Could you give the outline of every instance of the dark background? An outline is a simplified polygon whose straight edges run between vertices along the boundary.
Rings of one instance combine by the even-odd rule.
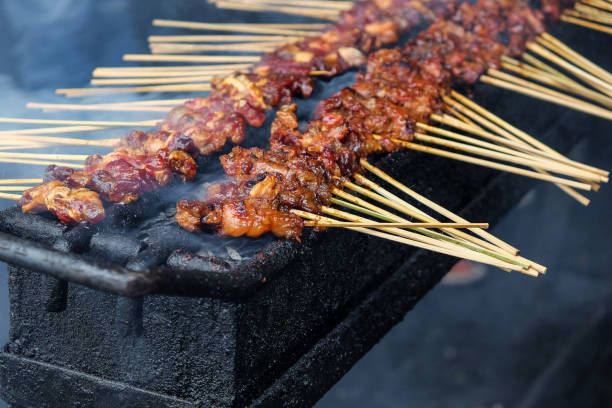
[[[317,407],[534,407],[538,406],[605,407],[612,398],[612,328],[609,315],[612,298],[609,234],[612,226],[612,191],[607,185],[596,195],[590,207],[584,208],[554,187],[541,183],[493,230],[495,234],[523,250],[524,254],[549,267],[548,275],[536,279],[490,270],[480,281],[467,285],[439,285],[339,383],[323,399]],[[53,95],[54,88],[86,86],[93,67],[122,65],[121,54],[129,52],[146,52],[146,35],[165,32],[150,26],[152,18],[182,19],[195,21],[264,20],[270,22],[300,21],[295,17],[217,11],[200,1],[156,1],[27,0],[19,2],[4,0],[0,2],[0,98],[1,116],[43,116],[40,112],[25,110],[27,101],[67,102]],[[571,157],[607,169],[612,168],[611,132],[593,134],[584,128],[584,140],[571,152]],[[612,70],[609,46],[612,37],[564,24],[558,32],[573,32],[585,37],[587,41],[601,44],[600,53],[588,56]],[[2,265],[0,271],[0,343],[4,344],[8,336],[9,312],[6,267]],[[0,177],[39,177],[42,171],[39,167],[0,164]],[[77,117],[115,120],[148,119],[156,116],[103,113],[96,113]],[[47,116],[74,118],[78,115],[65,113]],[[568,111],[559,107],[555,112],[563,116]],[[514,107],[519,113],[526,108],[518,104]],[[1,130],[17,128],[7,124]]]

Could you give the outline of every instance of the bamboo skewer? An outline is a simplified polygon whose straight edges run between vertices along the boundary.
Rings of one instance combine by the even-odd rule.
[[[587,20],[596,23],[603,24],[604,26],[608,26],[612,25],[612,18],[605,16],[601,16],[589,13],[583,13],[572,10],[566,10],[564,13],[565,16],[575,17],[574,18]]]
[[[612,96],[612,85],[564,60],[538,44],[534,43],[528,43],[526,48],[562,67],[577,77],[610,96]]]
[[[89,155],[63,154],[50,154],[28,153],[22,153],[12,152],[10,153],[0,153],[0,158],[13,158],[36,159],[46,159],[58,161],[62,160],[77,161],[84,161]]]
[[[592,90],[580,85],[575,85],[569,84],[564,81],[549,74],[528,69],[523,66],[514,66],[510,64],[502,62],[501,66],[508,70],[528,78],[533,79],[544,84],[561,89],[592,100],[610,108],[612,107],[612,98]]]
[[[15,194],[4,193],[0,193],[0,199],[6,199],[13,200],[17,201],[21,199],[21,195]]]
[[[225,69],[223,70],[199,70],[189,71],[185,70],[155,71],[103,71],[100,73],[95,73],[93,78],[156,78],[165,77],[170,78],[175,77],[198,76],[204,76],[227,75],[237,72],[246,72],[246,69]]]
[[[478,122],[484,126],[509,140],[523,144],[526,146],[533,146],[541,150],[555,155],[561,158],[563,156],[538,140],[520,130],[493,114],[459,93],[453,91],[451,95],[464,105],[449,99],[446,103],[452,103],[456,108],[461,110]],[[590,200],[568,186],[563,184],[556,184],[560,189],[582,204],[586,206],[590,204]],[[573,162],[574,166],[582,168],[600,174],[597,169],[584,165],[581,163]],[[591,182],[587,182],[593,189],[598,190],[598,185]],[[548,175],[544,170],[535,168],[537,172]],[[607,177],[610,173],[604,172],[603,174]]]
[[[578,12],[583,14],[601,18],[608,21],[608,24],[612,24],[612,13],[609,11],[605,11],[587,4],[581,3],[577,3],[574,8]],[[572,10],[567,10],[570,11]]]
[[[99,67],[93,70],[92,74],[94,77],[103,76],[109,76],[113,73],[113,76],[127,76],[134,73],[139,74],[145,73],[163,73],[192,71],[196,71],[200,72],[205,71],[227,71],[232,72],[250,68],[253,64],[249,64],[231,63],[233,64],[197,65],[169,66],[153,66],[123,67]],[[161,74],[157,76],[162,76]]]
[[[91,79],[90,84],[95,86],[104,85],[149,85],[163,84],[186,83],[194,83],[198,82],[209,83],[214,76],[210,75],[204,76],[182,76],[178,77],[144,78],[98,79]]]
[[[526,63],[530,64],[537,69],[548,73],[554,76],[564,80],[575,85],[581,85],[576,81],[575,81],[566,75],[547,64],[538,59],[527,52],[524,52],[522,56]],[[508,61],[514,59],[504,56],[502,60]]]
[[[311,17],[319,19],[324,19],[334,21],[339,17],[339,11],[328,9],[320,10],[287,6],[282,6],[259,4],[241,3],[243,2],[233,1],[220,1],[216,2],[216,7],[223,9],[240,10],[258,12],[277,12],[292,15]]]
[[[578,18],[564,14],[560,17],[562,21],[566,22],[585,27],[591,29],[603,32],[608,34],[612,34],[612,28],[605,25],[594,23],[584,19]]]
[[[345,186],[363,195],[410,216],[426,222],[438,222],[434,218],[429,216],[411,205],[391,194],[374,183],[364,178],[357,178],[358,181],[365,184],[374,191],[381,191],[380,195],[349,182],[345,182]],[[447,236],[431,232],[419,230],[422,233],[433,239],[440,239],[475,251],[482,252],[490,256],[498,257],[502,256],[505,261],[523,264],[523,262],[513,259],[514,255],[502,253],[499,248],[481,244],[476,238],[468,239],[469,235],[453,229],[444,229],[444,231],[461,239],[451,238]],[[388,221],[405,222],[406,220],[370,203],[340,190],[335,189],[333,193],[342,198],[357,206],[351,208]],[[392,197],[386,198],[387,194]],[[343,206],[345,204],[337,202]],[[369,213],[362,208],[370,211]]]
[[[0,179],[0,186],[3,185],[24,184],[39,184],[43,182],[43,179]]]
[[[149,48],[152,55],[195,55],[201,52],[237,53],[244,54],[253,54],[260,55],[263,53],[272,52],[280,46],[278,45],[260,45],[251,47],[243,45],[224,49],[223,48],[212,45],[203,44],[183,45],[176,43],[176,47],[171,44],[156,43],[156,44],[150,46]]]
[[[612,25],[612,17],[608,16],[600,15],[584,10],[579,11],[571,10],[565,10],[564,14],[572,17],[586,19],[594,22],[599,23],[606,25]]]
[[[211,85],[208,83],[199,83],[190,83],[170,85],[159,85],[135,87],[119,87],[97,88],[83,88],[61,89],[56,90],[56,93],[60,94],[64,94],[68,97],[86,96],[93,95],[106,95],[113,94],[136,93],[167,92],[206,92],[211,90]]]
[[[549,175],[511,166],[474,157],[447,151],[397,139],[391,139],[392,141],[412,150],[457,160],[515,174],[557,184],[562,184],[587,191],[591,191],[592,187],[588,184]]]
[[[612,83],[612,74],[575,51],[553,36],[547,33],[545,33],[541,36],[543,40],[547,41],[548,46],[553,46],[556,52],[574,62],[579,66],[589,72],[603,80]]]
[[[103,130],[108,129],[108,127],[96,126],[62,126],[60,127],[29,129],[12,130],[4,131],[0,131],[0,136],[4,136],[8,135],[12,136],[19,135],[38,135],[55,134],[66,133],[85,132]]]
[[[475,129],[468,125],[449,117],[436,115],[434,113],[432,120],[482,137],[510,147],[514,149],[526,152],[556,161],[558,161],[570,166],[578,168],[607,177],[609,176],[609,172],[592,167],[572,160],[556,153],[540,150],[524,143],[519,143],[511,140],[488,132],[480,129]],[[450,132],[446,130],[427,125],[426,129],[433,133],[444,135],[455,132]],[[417,126],[423,126],[423,124],[417,124]]]
[[[86,167],[83,164],[64,162],[48,160],[21,159],[0,158],[0,163],[7,163],[24,164],[39,165],[46,166],[53,165],[69,167],[76,168],[82,168]]]
[[[506,256],[514,258],[520,262],[527,263],[538,272],[545,274],[547,269],[543,266],[519,256],[518,255],[518,250],[483,229],[471,229],[469,230],[487,241],[481,241],[476,238],[461,231],[445,229],[445,231],[454,235],[460,238],[478,245],[506,255]],[[428,207],[447,218],[455,222],[467,222],[466,220],[452,212],[419,194],[388,175],[378,168],[369,164],[365,159],[361,159],[361,163],[364,168],[371,172],[422,204]],[[401,204],[403,200],[399,199],[373,183],[376,190],[381,194],[393,200],[398,200]],[[361,183],[366,179],[361,175]],[[430,221],[436,219],[429,217]],[[491,249],[489,243],[494,245]]]
[[[231,52],[254,53],[268,52],[273,51],[280,46],[288,43],[283,41],[283,42],[246,43],[224,44],[206,44],[162,43],[151,43],[149,46],[153,54],[174,54],[211,51]]]
[[[175,42],[184,43],[225,43],[248,42],[286,42],[297,41],[304,37],[299,36],[277,35],[166,35],[162,36],[149,36],[148,39],[149,43],[171,43]]]
[[[136,126],[134,127],[151,126],[155,126],[160,120],[138,121],[88,121],[66,120],[35,119],[21,118],[12,118],[0,117],[0,123],[36,124],[64,125],[87,126],[121,127]]]
[[[181,28],[197,30],[203,30],[226,31],[246,33],[252,33],[295,36],[307,36],[315,34],[310,31],[302,31],[295,29],[289,29],[285,27],[291,27],[300,28],[296,25],[263,25],[259,26],[254,24],[233,24],[205,23],[181,21],[156,19],[152,21],[154,26]],[[316,29],[320,29],[326,27],[319,25],[310,25],[306,27],[312,27]]]
[[[547,268],[521,257],[517,256],[518,251],[500,240],[480,229],[469,229],[472,231],[476,231],[480,233],[479,235],[488,236],[494,238],[488,241],[484,241],[458,230],[445,228],[445,232],[458,238],[463,242],[459,245],[471,244],[475,244],[476,246],[503,256],[505,260],[527,265],[541,273],[545,273]],[[358,175],[355,177],[360,183],[367,186],[381,195],[390,199],[401,205],[411,206],[403,200],[362,176]],[[430,222],[435,222],[435,219],[425,214],[425,217],[419,219]],[[508,252],[498,246],[493,245],[491,241],[498,242],[503,246],[508,248]],[[446,209],[441,208],[444,212],[457,218],[459,218]],[[372,197],[378,201],[385,202]],[[472,245],[469,247],[473,249]]]
[[[574,169],[568,166],[558,165],[551,161],[540,160],[532,156],[526,155],[527,158],[478,147],[430,136],[417,132],[414,136],[415,140],[431,144],[434,144],[469,153],[480,155],[480,156],[504,161],[514,164],[546,170],[572,177],[599,182],[607,182],[607,178],[595,174]],[[498,149],[504,149],[499,146]],[[514,153],[519,154],[519,152]]]
[[[18,192],[22,192],[31,188],[33,187],[31,186],[4,186],[0,185],[0,191],[7,192],[11,191]]]
[[[46,136],[23,136],[13,140],[30,142],[31,141],[40,142],[44,142],[59,145],[71,145],[88,146],[109,147],[113,147],[121,140],[117,138],[115,139],[108,139],[96,140],[73,138],[65,138]]]
[[[191,98],[184,98],[182,99],[166,99],[146,100],[128,101],[112,103],[91,104],[85,105],[80,105],[80,106],[103,107],[111,107],[134,106],[169,106],[173,107],[184,103],[193,99]]]
[[[234,62],[238,63],[251,62],[256,62],[260,61],[260,56],[235,56],[227,55],[229,56],[215,55],[190,55],[158,54],[154,55],[148,54],[125,54],[123,57],[124,61],[156,62],[208,62],[229,63]]]
[[[359,183],[369,188],[377,193],[381,196],[396,203],[400,207],[396,206],[391,207],[420,220],[426,222],[438,222],[435,218],[423,212],[395,195],[361,175],[356,175],[355,178]],[[444,232],[467,243],[475,244],[477,246],[498,253],[500,253],[509,258],[514,258],[517,251],[508,245],[509,252],[491,243],[472,236],[461,231],[450,228],[442,228]],[[345,186],[363,195],[369,196],[372,194],[364,189],[351,183],[346,183]],[[375,195],[371,198],[388,205],[387,201],[381,199]],[[471,228],[472,231],[484,231],[481,229],[477,229]],[[345,197],[350,200],[354,200],[354,197]],[[364,195],[363,190],[367,191]]]
[[[431,231],[423,229],[418,230],[422,235],[397,228],[384,228],[385,232],[422,242],[422,243],[435,245],[439,247],[457,251],[467,251],[494,258],[502,262],[515,266],[509,269],[522,271],[530,268],[529,264],[522,263],[495,252],[487,250],[453,238]],[[406,222],[408,221],[369,203],[361,200],[369,208],[375,213],[371,214],[382,219],[399,222]],[[337,216],[353,222],[370,222],[371,220],[324,206],[322,210],[325,214]],[[347,195],[357,202],[360,201],[357,197]],[[517,265],[521,269],[516,269]]]
[[[605,1],[601,0],[581,0],[582,3],[589,5],[608,11],[612,11],[612,5],[611,5]]]
[[[378,177],[392,185],[396,188],[414,199],[420,203],[428,207],[447,218],[455,222],[467,222],[464,218],[460,217],[452,212],[434,202],[419,194],[393,178],[378,168],[372,165],[363,158],[360,162],[363,167]],[[510,254],[514,255],[518,255],[518,250],[510,245],[500,240],[486,231],[479,229],[469,229],[474,233]]]
[[[126,105],[108,106],[82,105],[72,104],[55,104],[33,103],[28,103],[26,108],[37,109],[43,109],[43,111],[97,111],[119,111],[142,112],[168,112],[172,109],[171,107],[151,106],[124,106]]]
[[[425,244],[421,242],[390,234],[387,233],[365,228],[348,228],[354,231],[370,235],[408,245],[456,257],[461,257],[460,253],[453,250],[449,250],[436,246]],[[498,262],[495,260],[491,259],[491,263],[487,262],[490,260],[485,259],[483,263],[488,263],[499,267],[511,269],[510,267],[515,269],[520,268],[510,264],[506,265],[505,263]],[[317,216],[319,220],[327,222],[333,222],[333,219],[321,216]],[[474,257],[479,259],[477,262],[481,262],[482,257],[476,256]],[[358,217],[359,220],[367,220],[363,218]],[[470,256],[467,253],[466,256]]]
[[[512,126],[460,94],[453,92],[452,95],[478,112],[478,114],[470,110],[465,106],[451,99],[445,101],[452,104],[489,129],[510,140],[521,143],[528,143],[538,148],[563,157],[552,149],[529,135]],[[566,185],[560,184],[555,184],[562,190],[584,205],[591,203],[588,199]],[[591,185],[596,192],[599,188],[597,184],[587,180],[586,183]],[[542,169],[534,168],[537,172],[548,175],[550,175]],[[576,167],[584,166],[581,164]]]
[[[485,109],[468,98],[453,90],[451,95],[458,101],[476,112],[480,115],[498,126],[497,132],[513,140],[520,140],[543,151],[554,155],[560,159],[566,159],[574,166],[603,175],[608,177],[611,173],[601,169],[568,159],[564,156],[547,145],[523,131]],[[504,129],[507,133],[501,132]],[[486,124],[488,122],[482,122]]]
[[[37,149],[58,146],[54,144],[44,143],[29,143],[27,144],[20,145],[2,146],[0,147],[0,151],[18,150]]]
[[[521,263],[517,261],[503,256],[497,253],[483,249],[447,236],[423,229],[418,230],[421,234],[411,232],[396,228],[387,228],[383,230],[389,233],[418,241],[424,243],[433,245],[451,250],[458,251],[476,253],[497,259],[512,265],[517,265],[524,269],[528,269],[529,265]],[[322,207],[322,211],[327,214],[337,216],[353,222],[369,222],[370,220],[328,207]],[[370,207],[377,210],[370,214],[380,219],[394,220],[398,222],[406,222],[408,221],[385,211],[380,208],[365,202]]]
[[[489,69],[488,75],[484,75],[480,78],[483,82],[530,96],[539,99],[558,104],[569,108],[574,109],[597,116],[605,119],[612,120],[612,111],[607,110],[600,107],[535,84],[507,74],[494,69]]]
[[[250,0],[247,2],[252,4],[279,5],[284,5],[297,6],[306,8],[327,9],[339,10],[341,11],[350,9],[355,4],[351,1],[342,1],[320,0]],[[244,0],[234,0],[232,1],[243,3],[248,3]],[[217,3],[222,0],[212,0],[211,3]]]
[[[349,222],[342,222],[338,221],[329,223],[316,220],[305,224],[305,225],[309,227],[334,228],[360,227],[369,228],[389,228],[412,229],[422,228],[427,229],[452,228],[458,229],[465,228],[488,228],[488,223],[469,223],[465,224],[453,223],[422,223],[416,222],[402,223],[388,222],[390,223],[373,222],[369,223]],[[18,189],[26,189],[31,187],[23,186],[18,186],[17,189],[12,191],[22,191]],[[299,215],[303,212],[291,211]],[[0,184],[0,190],[7,191],[2,189]]]

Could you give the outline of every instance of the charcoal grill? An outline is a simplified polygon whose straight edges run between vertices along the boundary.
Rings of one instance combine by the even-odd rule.
[[[108,219],[100,225],[68,227],[47,216],[22,214],[17,207],[0,212],[0,259],[8,262],[11,310],[10,340],[0,355],[0,396],[14,407],[119,406],[142,407],[300,407],[312,405],[440,280],[454,263],[454,259],[338,229],[318,234],[307,231],[301,243],[275,239],[225,241],[203,234],[193,235],[173,224],[175,190],[164,189],[132,205],[112,207]],[[372,159],[378,166],[417,191],[472,220],[495,222],[533,186],[532,180],[405,150]],[[610,132],[610,125],[598,119],[488,87],[477,86],[475,99],[564,153],[590,132]],[[320,86],[313,100],[300,102],[299,113],[308,118],[314,102],[340,89],[355,73],[349,73]],[[596,35],[566,26],[557,34],[581,50],[597,50]],[[251,138],[253,144],[261,143],[267,129],[260,129]],[[215,168],[215,157],[200,167]]]

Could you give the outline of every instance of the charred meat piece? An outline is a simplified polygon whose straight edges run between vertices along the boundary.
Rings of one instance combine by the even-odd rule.
[[[87,222],[93,224],[100,222],[105,218],[105,210],[98,194],[90,190],[83,188],[69,188],[62,182],[58,180],[54,180],[25,191],[20,201],[24,213],[37,213],[49,211],[57,216],[62,222],[69,223],[74,223]]]

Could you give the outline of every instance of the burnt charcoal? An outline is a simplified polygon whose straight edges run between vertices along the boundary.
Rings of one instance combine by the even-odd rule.
[[[23,214],[20,207],[16,206],[0,212],[0,231],[12,234],[18,237],[49,245],[51,245],[67,231],[70,227],[62,223],[58,220],[50,215],[48,216]]]
[[[88,255],[98,259],[109,260],[119,265],[125,265],[128,260],[136,256],[140,251],[143,245],[140,241],[135,238],[131,237],[124,233],[117,233],[101,232],[95,234],[92,238]]]
[[[89,246],[91,238],[97,229],[96,227],[86,223],[81,223],[69,229],[54,243],[53,248],[60,251],[81,253],[85,251]]]
[[[231,268],[230,264],[217,257],[197,255],[177,249],[167,260],[167,265],[170,269],[167,274],[170,293],[177,292],[187,295],[196,293],[195,288],[199,292],[208,296],[235,298],[240,298],[252,293],[265,280],[261,274],[253,270],[246,273]]]
[[[194,252],[200,249],[201,243],[188,232],[175,225],[160,225],[141,233],[140,237],[146,248],[134,257],[130,259],[126,267],[130,270],[141,271],[155,267],[164,264],[169,256],[173,252],[178,248],[183,248]]]
[[[68,292],[68,281],[58,279],[51,276],[43,276],[42,279],[41,290],[42,294],[45,299],[45,311],[56,313],[62,312],[66,309]]]
[[[108,230],[115,230],[118,228],[134,228],[146,218],[158,212],[163,208],[164,202],[163,195],[169,193],[163,188],[159,190],[145,195],[138,200],[128,204],[116,204],[107,207],[106,211],[107,215],[105,220],[101,224],[101,228]]]

